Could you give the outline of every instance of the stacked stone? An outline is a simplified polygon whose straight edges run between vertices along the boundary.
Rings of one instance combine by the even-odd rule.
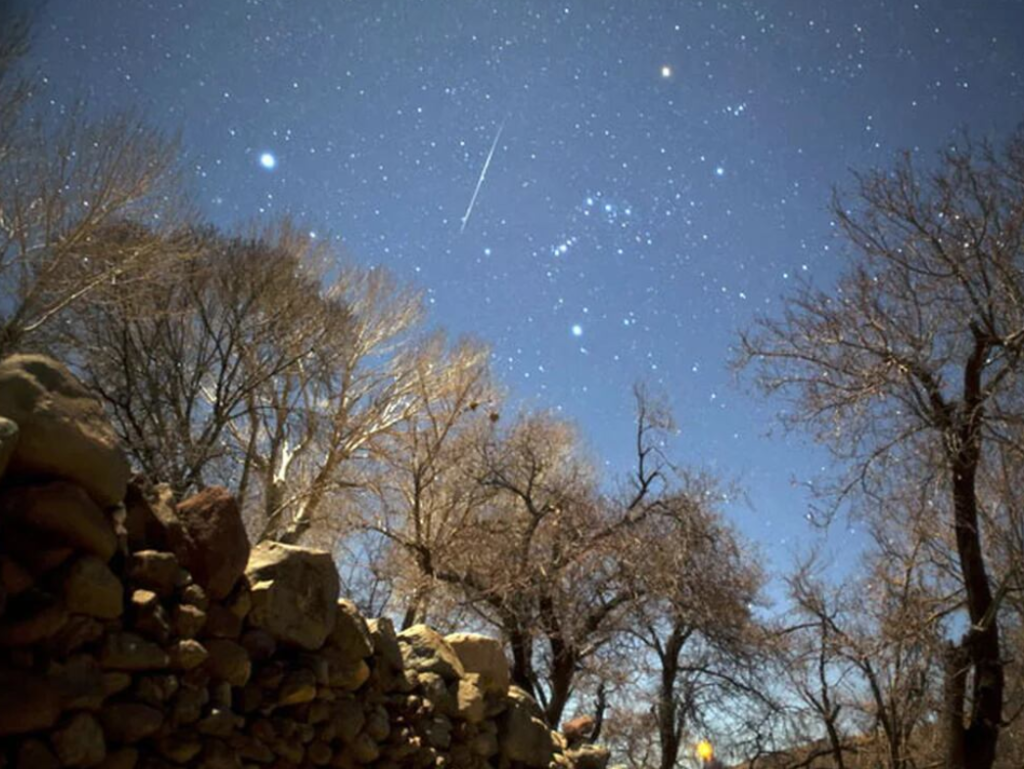
[[[396,634],[388,619],[365,620],[351,603],[340,598],[337,571],[330,554],[268,541],[250,548],[236,503],[224,489],[208,489],[176,506],[168,489],[129,479],[128,466],[101,408],[61,365],[41,356],[17,356],[0,363],[0,769],[99,767],[106,769],[364,767],[547,769],[573,766],[563,738],[546,726],[538,706],[526,693],[510,685],[507,661],[498,641],[466,633],[444,637],[424,625]]]

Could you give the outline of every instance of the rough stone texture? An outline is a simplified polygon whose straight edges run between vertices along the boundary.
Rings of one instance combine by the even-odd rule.
[[[373,640],[366,620],[361,616],[353,603],[346,599],[339,599],[337,603],[337,612],[335,626],[329,637],[329,643],[341,655],[353,662],[365,659],[373,655]]]
[[[165,668],[169,665],[169,657],[160,646],[132,633],[120,633],[107,636],[100,654],[100,662],[103,668],[126,671],[141,671]]]
[[[562,738],[545,727],[535,703],[517,690],[506,691],[507,666],[499,643],[482,637],[452,636],[452,645],[432,629],[420,625],[397,636],[389,619],[365,621],[351,602],[338,599],[338,576],[329,553],[267,542],[252,550],[243,578],[235,556],[234,505],[217,491],[175,508],[167,488],[133,480],[124,506],[103,510],[85,490],[63,476],[39,474],[0,484],[0,769],[173,769],[307,769],[314,767],[393,769],[445,766],[456,769],[573,769]],[[601,750],[576,750],[581,769],[603,769]]]
[[[0,720],[0,736],[30,732],[50,728],[55,724],[61,713],[60,697],[57,688],[45,678],[21,670],[0,670],[0,713],[5,715]]]
[[[250,624],[264,629],[279,642],[312,650],[320,648],[334,628],[339,588],[339,579],[332,559],[329,553],[290,546],[274,542],[263,542],[253,549],[246,573],[251,588],[252,608],[248,618]]]
[[[20,476],[62,478],[72,481],[85,489],[98,504],[105,507],[117,504],[123,500],[129,475],[128,463],[101,406],[64,366],[49,358],[38,355],[14,355],[0,362],[0,415],[16,423],[19,430],[18,440],[7,469],[8,474]]]
[[[237,503],[226,489],[212,486],[178,505],[176,512],[184,530],[184,542],[174,548],[183,566],[189,570],[196,582],[206,590],[210,598],[219,599],[226,597],[244,572],[249,558],[250,546]]]
[[[419,672],[428,672],[437,674],[448,680],[459,679],[465,672],[461,663],[452,648],[438,632],[425,625],[416,625],[398,634],[398,640],[406,666]]]
[[[18,439],[18,427],[16,423],[9,419],[0,416],[0,477],[2,477],[16,448]]]
[[[159,596],[164,598],[169,597],[182,582],[183,578],[183,572],[174,553],[151,550],[141,550],[133,553],[128,566],[128,577],[137,586],[151,590]]]
[[[91,714],[79,713],[71,718],[69,722],[51,734],[51,742],[57,757],[64,767],[94,767],[106,758],[106,746],[103,731],[98,721]]]
[[[105,562],[94,556],[86,555],[75,561],[70,568],[64,583],[64,603],[72,613],[82,614],[102,619],[114,619],[122,615],[124,604],[124,585],[107,566]]]
[[[134,551],[144,550],[151,548],[157,551],[172,551],[184,545],[184,530],[176,515],[173,493],[167,484],[152,485],[144,478],[136,476],[128,484],[125,499],[125,527],[129,548]]]
[[[214,639],[205,644],[209,655],[205,665],[214,678],[227,682],[234,687],[242,687],[248,682],[251,672],[251,665],[248,653],[244,647],[232,641],[223,639]]]
[[[503,747],[503,754],[506,759],[520,762],[535,769],[547,769],[556,746],[550,730],[544,723],[542,712],[533,699],[523,690],[514,686],[509,689],[509,706],[505,715]]]
[[[581,715],[562,724],[562,732],[570,746],[575,746],[580,744],[588,739],[592,733],[596,722],[594,717],[589,715]]]
[[[27,527],[44,533],[52,538],[54,545],[69,547],[91,553],[106,561],[111,558],[117,547],[116,535],[108,518],[92,499],[79,487],[70,483],[59,481],[43,485],[15,487],[5,491],[0,499],[0,529],[5,530],[17,527]]]
[[[485,691],[500,694],[507,692],[511,680],[508,662],[500,641],[483,635],[467,633],[457,633],[446,636],[445,640],[454,652],[467,673],[477,673],[480,677],[480,686]]]
[[[610,758],[610,753],[608,749],[602,746],[590,745],[585,745],[567,752],[567,756],[572,762],[576,769],[606,769]]]

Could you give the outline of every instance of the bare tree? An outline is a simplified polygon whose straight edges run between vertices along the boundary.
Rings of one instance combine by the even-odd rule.
[[[671,493],[663,490],[658,507],[628,533],[620,553],[623,574],[635,593],[625,628],[650,664],[643,667],[655,683],[651,694],[658,738],[658,766],[667,769],[677,766],[685,735],[701,723],[716,722],[720,730],[733,712],[737,696],[748,696],[758,691],[752,663],[758,655],[760,634],[750,613],[764,580],[755,557],[747,550],[737,532],[725,524],[716,506],[723,496],[713,478],[701,473],[688,473]]]
[[[477,482],[472,473],[472,454],[482,431],[487,431],[498,407],[498,397],[489,374],[487,349],[478,344],[464,341],[450,348],[443,336],[437,335],[418,346],[419,354],[412,365],[412,392],[417,404],[374,448],[374,464],[366,484],[370,494],[364,506],[365,531],[388,539],[396,546],[389,549],[391,571],[405,605],[402,627],[427,622],[433,604],[445,597],[446,590],[439,590],[438,567],[452,562],[451,546],[464,539],[464,530],[473,524],[480,509],[494,494]]]
[[[385,269],[342,268],[337,278],[326,288],[326,297],[346,308],[349,316],[344,335],[322,348],[297,380],[269,379],[261,402],[282,405],[299,399],[296,409],[252,408],[248,423],[236,433],[240,445],[244,445],[247,462],[260,469],[264,480],[264,518],[257,537],[295,543],[317,525],[336,520],[341,494],[364,486],[376,444],[424,405],[416,392],[422,340],[415,335],[423,319],[420,294],[398,283]],[[327,534],[333,540],[338,531]]]
[[[908,155],[891,171],[859,175],[859,208],[853,210],[837,197],[834,215],[853,252],[853,260],[833,291],[804,286],[786,300],[782,319],[764,319],[743,340],[741,363],[754,364],[759,385],[767,392],[792,396],[789,424],[808,426],[851,471],[835,491],[841,501],[856,492],[864,499],[882,499],[895,482],[940,480],[937,512],[954,536],[958,575],[964,589],[968,630],[946,653],[947,693],[944,720],[947,768],[992,767],[1002,719],[1005,680],[998,617],[1005,589],[993,583],[989,551],[982,534],[978,481],[1004,428],[1021,420],[1021,355],[1024,339],[1024,131],[1017,132],[1002,152],[966,141],[944,153],[935,172],[921,173]]]
[[[150,230],[176,227],[185,215],[178,190],[176,143],[131,114],[94,122],[86,120],[81,109],[61,117],[60,125],[53,128],[45,117],[30,116],[24,107],[12,115],[0,115],[4,137],[0,139],[0,355],[21,348],[37,332],[108,283],[136,278],[143,268],[155,264],[150,257],[160,238],[133,240],[130,248],[108,249],[100,261],[89,254],[108,229],[126,220],[141,222]]]
[[[212,232],[186,232],[175,238],[161,238],[154,249],[163,266],[142,280],[106,285],[99,299],[79,308],[63,339],[85,380],[101,396],[137,466],[153,478],[165,479],[179,494],[215,482],[237,488],[248,467],[243,463],[238,471],[230,439],[235,424],[251,413],[255,399],[270,379],[288,376],[344,329],[346,309],[322,296],[318,275],[306,271],[301,254],[289,240],[225,238]],[[139,239],[149,242],[155,238],[146,229],[126,226],[102,233],[94,247],[97,262],[113,249],[131,250]]]

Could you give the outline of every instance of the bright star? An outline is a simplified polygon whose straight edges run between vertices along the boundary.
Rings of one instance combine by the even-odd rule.
[[[719,177],[723,177],[725,175],[725,171],[724,167],[720,166],[718,166],[715,170],[715,175]]]
[[[277,164],[277,160],[274,154],[270,152],[265,152],[260,155],[259,162],[262,167],[268,170],[273,170]]]
[[[577,337],[581,337],[583,333],[583,327],[579,324],[574,324],[571,329],[573,336]]]
[[[666,79],[672,77],[672,68],[668,65],[663,65],[661,69],[661,76]]]

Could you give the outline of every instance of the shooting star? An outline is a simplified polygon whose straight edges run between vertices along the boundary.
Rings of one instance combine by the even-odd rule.
[[[461,220],[460,235],[464,233],[486,175],[505,125],[505,120],[503,120],[498,129],[484,163],[471,199],[464,215]]]

